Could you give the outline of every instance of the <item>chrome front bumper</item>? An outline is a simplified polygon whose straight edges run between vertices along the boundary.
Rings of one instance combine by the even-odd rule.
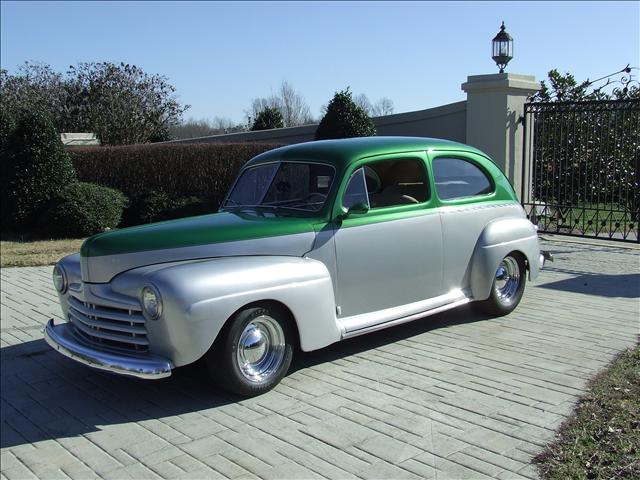
[[[119,354],[97,350],[78,340],[71,330],[68,324],[55,325],[51,318],[44,329],[44,339],[49,345],[63,355],[76,361],[97,369],[104,370],[114,373],[146,379],[157,379],[170,376],[174,366],[169,360],[150,355],[143,357],[130,356],[125,354]]]

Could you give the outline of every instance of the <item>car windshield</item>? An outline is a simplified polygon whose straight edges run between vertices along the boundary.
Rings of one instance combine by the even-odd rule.
[[[269,209],[276,211],[284,210],[310,212],[318,212],[323,208],[335,174],[334,168],[330,165],[313,163],[293,162],[280,162],[261,165],[247,169],[242,173],[222,207],[223,210],[233,210],[242,208]]]

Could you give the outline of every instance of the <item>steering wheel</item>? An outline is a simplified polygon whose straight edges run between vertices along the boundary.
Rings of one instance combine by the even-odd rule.
[[[419,201],[413,197],[408,195],[402,195],[402,198],[410,203],[419,203]]]
[[[309,203],[324,202],[328,196],[324,194],[319,192],[313,192],[308,194],[302,199],[305,203]],[[315,198],[317,200],[312,200]]]

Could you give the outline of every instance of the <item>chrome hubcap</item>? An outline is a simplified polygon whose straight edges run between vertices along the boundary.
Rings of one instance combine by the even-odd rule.
[[[279,369],[283,361],[285,352],[285,336],[280,324],[270,316],[262,315],[252,320],[244,329],[239,339],[237,351],[237,362],[243,376],[252,382],[259,383],[263,382]]]
[[[503,259],[496,271],[495,276],[495,290],[498,300],[505,305],[512,303],[517,292],[521,281],[520,270],[517,260],[510,256]]]

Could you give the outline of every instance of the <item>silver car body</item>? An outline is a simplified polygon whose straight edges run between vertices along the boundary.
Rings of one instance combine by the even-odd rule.
[[[58,262],[66,276],[68,287],[59,297],[64,316],[81,329],[87,329],[95,344],[73,334],[67,324],[55,325],[51,321],[45,331],[46,341],[60,352],[78,361],[98,368],[145,378],[159,378],[169,375],[172,368],[189,364],[201,358],[211,347],[225,323],[240,309],[256,302],[276,302],[286,307],[295,321],[301,350],[316,350],[343,339],[427,316],[474,301],[489,298],[497,266],[508,253],[518,251],[525,257],[530,279],[535,279],[543,263],[536,231],[517,201],[479,203],[411,209],[403,216],[394,215],[375,222],[364,222],[357,216],[326,224],[320,229],[295,234],[93,257],[69,256]],[[149,286],[159,293],[163,303],[162,315],[156,320],[146,319],[142,313],[140,295],[143,286]],[[121,335],[108,329],[111,324],[129,319],[130,332],[122,332],[134,338],[131,351],[124,353],[108,348],[109,335]],[[356,164],[336,181],[344,185]]]

